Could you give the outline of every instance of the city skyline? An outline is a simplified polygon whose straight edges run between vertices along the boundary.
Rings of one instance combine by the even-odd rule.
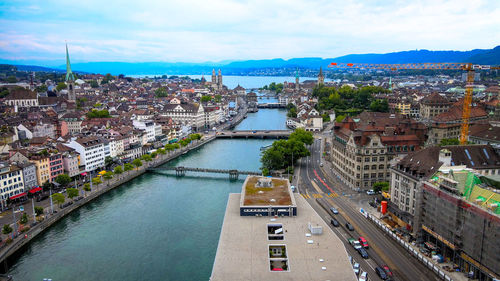
[[[58,66],[64,63],[64,42],[68,42],[73,62],[111,61],[134,62],[160,61],[169,62],[215,62],[234,60],[309,57],[319,57],[328,58],[357,53],[383,53],[418,49],[441,50],[453,50],[490,49],[498,44],[500,20],[500,5],[494,1],[479,1],[472,3],[464,1],[424,1],[408,4],[403,1],[317,1],[310,3],[305,1],[277,2],[250,1],[245,3],[221,0],[206,2],[186,1],[179,3],[147,1],[122,3],[117,1],[104,6],[95,1],[69,4],[61,1],[47,1],[42,7],[37,1],[17,2],[1,2],[0,21],[0,61],[9,63],[34,64],[49,66]]]

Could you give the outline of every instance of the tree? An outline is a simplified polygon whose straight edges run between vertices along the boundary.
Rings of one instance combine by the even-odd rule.
[[[163,155],[166,154],[166,150],[163,148],[159,148],[157,151],[158,153]]]
[[[85,183],[83,189],[85,189],[83,190],[87,192],[91,191],[91,187],[89,183]]]
[[[62,90],[67,88],[67,85],[63,82],[59,82],[56,87],[56,90],[59,92]]]
[[[44,212],[44,211],[43,207],[36,206],[34,209],[35,209],[35,212],[36,216],[39,216],[43,214]]]
[[[140,158],[143,160],[147,162],[148,162],[152,161],[152,156],[149,154],[145,154]]]
[[[75,188],[67,188],[66,191],[67,193],[67,197],[71,199],[78,196],[79,194],[79,190]]]
[[[8,234],[12,232],[13,231],[12,227],[9,226],[11,225],[5,224],[4,225],[2,231],[3,234]]]
[[[92,178],[92,183],[95,185],[101,184],[102,183],[102,179],[101,181],[100,177],[94,177],[96,178]]]
[[[98,88],[99,86],[98,82],[95,80],[91,80],[90,83],[91,88]]]
[[[203,95],[205,96],[202,96],[200,101],[202,102],[200,103],[206,103],[211,101],[212,100],[212,96],[207,95]]]
[[[155,93],[156,97],[167,97],[168,95],[168,90],[163,87],[159,87],[159,88],[155,90]]]
[[[222,96],[219,94],[218,94],[214,96],[214,101],[218,103],[222,101]]]
[[[10,76],[6,78],[6,82],[9,83],[15,83],[17,82],[17,78],[14,76]]]
[[[448,139],[443,139],[441,140],[439,145],[441,146],[452,145],[458,145],[460,144],[458,139],[450,138],[446,138]]]
[[[128,171],[126,172],[133,170],[134,168],[134,166],[132,164],[128,163],[127,162],[124,166],[124,171]]]
[[[137,167],[135,168],[138,168],[142,166],[142,162],[138,157],[136,160],[135,158],[132,162],[133,165]]]
[[[48,181],[44,182],[42,185],[43,191],[48,191],[53,188],[53,184]]]
[[[375,182],[372,186],[373,190],[376,192],[384,191],[388,191],[389,189],[389,183],[387,182]]]
[[[273,142],[272,146],[268,149],[263,152],[261,157],[262,169],[267,168],[265,169],[272,170],[285,169],[291,166],[294,166],[298,159],[310,155],[309,151],[299,137],[294,137],[287,140],[280,140]]]
[[[26,213],[24,212],[20,220],[20,224],[24,224],[23,225],[27,223],[28,223],[28,217]]]
[[[39,93],[42,93],[47,92],[48,89],[46,85],[44,84],[41,85],[35,88],[35,91]]]
[[[376,112],[388,112],[389,110],[389,108],[388,101],[385,99],[381,100],[376,100],[370,103],[370,110]]]
[[[108,109],[107,111],[106,109],[100,110],[93,109],[86,114],[86,115],[89,119],[98,118],[111,118],[111,114],[110,116]]]
[[[110,156],[106,156],[105,159],[105,167],[108,167],[114,162],[112,157]]]
[[[113,172],[109,171],[106,171],[103,176],[103,177],[105,180],[109,180],[113,178]]]
[[[55,181],[62,186],[66,186],[67,184],[71,182],[71,177],[69,175],[65,174],[61,174],[56,177]]]
[[[52,198],[56,203],[57,204],[63,204],[65,201],[65,196],[63,194],[59,193],[54,193],[53,195],[52,193]]]
[[[158,154],[158,152],[156,151],[154,152],[152,152],[151,155],[152,158],[156,158]]]
[[[310,145],[313,143],[314,138],[311,132],[308,132],[301,128],[294,130],[294,132],[290,135],[289,139],[296,139],[301,142],[305,144]]]
[[[123,173],[123,169],[122,166],[117,166],[115,167],[113,172],[116,174],[118,174],[118,175]]]
[[[201,134],[192,134],[188,137],[192,140],[200,140],[202,138]]]

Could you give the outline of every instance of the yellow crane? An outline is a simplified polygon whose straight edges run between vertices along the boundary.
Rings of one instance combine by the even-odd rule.
[[[467,75],[462,116],[462,121],[460,139],[460,144],[466,144],[468,137],[469,130],[470,108],[472,99],[474,79],[476,70],[481,70],[500,69],[498,66],[480,65],[469,63],[417,63],[395,64],[379,64],[357,63],[337,63],[333,62],[327,67],[331,68],[344,69],[375,69],[390,70],[394,71],[399,70],[413,69],[418,70],[426,69],[437,70],[462,70],[466,71]]]

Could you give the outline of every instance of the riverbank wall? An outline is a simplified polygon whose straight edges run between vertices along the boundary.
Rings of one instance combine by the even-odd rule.
[[[38,235],[42,233],[51,226],[72,212],[97,198],[111,190],[124,184],[147,172],[147,168],[157,167],[166,163],[190,151],[198,148],[216,139],[215,136],[209,136],[201,140],[192,142],[187,146],[163,155],[159,153],[157,158],[150,162],[143,162],[144,165],[132,171],[125,172],[121,175],[117,175],[112,179],[103,183],[98,185],[94,185],[93,190],[82,199],[78,201],[74,201],[73,204],[63,209],[58,210],[58,212],[48,216],[42,221],[34,225],[27,231],[23,233],[19,233],[10,244],[4,246],[0,251],[0,264],[1,262],[0,272],[4,273],[8,271],[9,265],[9,258],[26,246]]]

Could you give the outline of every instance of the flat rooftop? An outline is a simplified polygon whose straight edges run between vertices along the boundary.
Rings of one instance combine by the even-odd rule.
[[[326,280],[357,280],[354,274],[344,245],[340,240],[306,201],[299,195],[293,195],[299,211],[297,216],[272,218],[268,217],[241,216],[239,211],[241,194],[230,194],[228,201],[216,256],[210,280],[234,280]],[[282,266],[282,261],[273,261],[273,255],[284,255],[277,258],[286,257],[287,268],[283,271],[272,272],[270,268]],[[310,235],[309,223],[323,228],[323,233],[319,235]],[[275,232],[284,235],[283,240],[269,240],[269,236],[275,236]]]
[[[241,206],[267,206],[271,205],[278,206],[286,206],[293,205],[291,191],[289,181],[285,179],[256,176],[247,176],[247,177],[243,185],[242,192],[243,196],[241,199]],[[259,186],[258,184],[261,179],[272,183],[271,187],[263,186]]]

